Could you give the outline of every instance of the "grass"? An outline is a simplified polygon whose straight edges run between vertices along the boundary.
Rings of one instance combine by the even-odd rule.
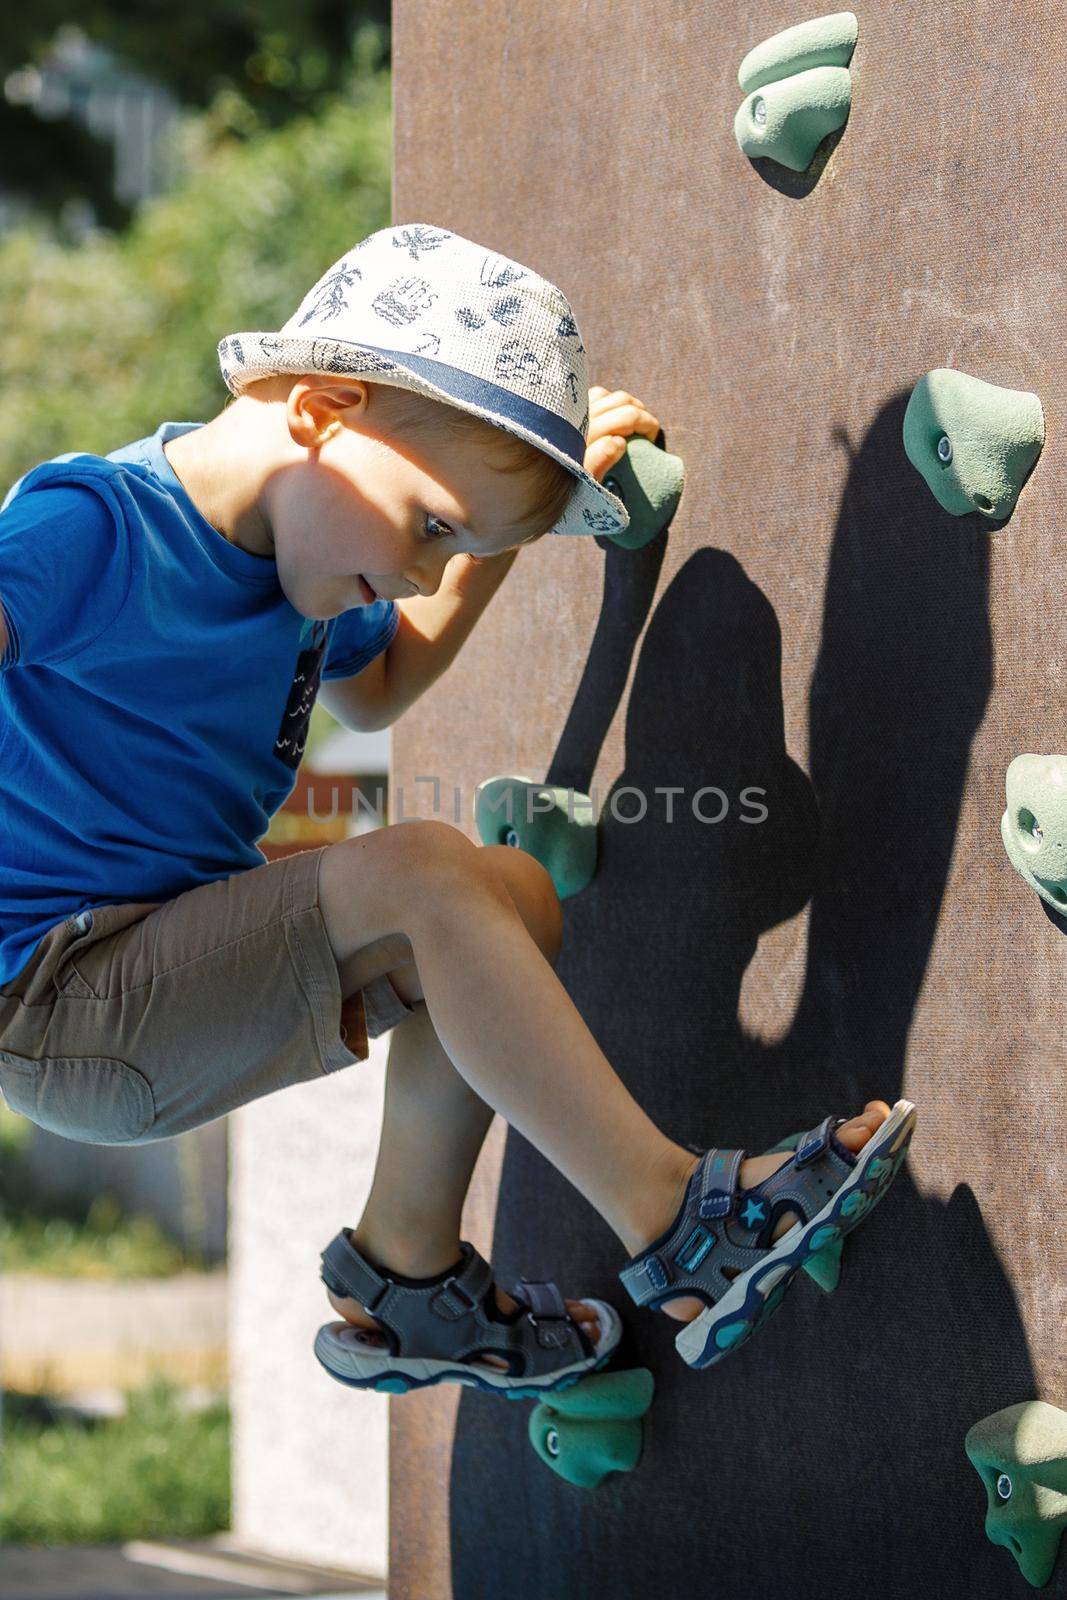
[[[43,1216],[29,1212],[11,1215],[0,1211],[0,1264],[5,1272],[39,1273],[50,1276],[104,1279],[124,1279],[169,1276],[183,1270],[196,1270],[204,1265],[165,1233],[155,1218],[145,1215],[126,1216],[112,1194],[102,1194],[79,1216]]]
[[[199,1411],[185,1410],[179,1403],[179,1389],[159,1377],[151,1386],[130,1396],[128,1413],[121,1418],[87,1419],[65,1415],[40,1399],[7,1394],[3,1407],[3,1471],[0,1475],[0,1544],[53,1545],[127,1540],[133,1538],[192,1538],[227,1529],[230,1521],[229,1410],[222,1399]]]

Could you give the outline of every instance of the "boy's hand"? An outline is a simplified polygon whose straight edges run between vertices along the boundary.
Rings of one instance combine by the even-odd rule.
[[[628,436],[639,433],[654,441],[660,432],[660,422],[640,402],[627,392],[619,390],[610,392],[602,386],[594,386],[589,391],[590,420],[584,464],[585,470],[599,482],[607,472],[625,453]]]

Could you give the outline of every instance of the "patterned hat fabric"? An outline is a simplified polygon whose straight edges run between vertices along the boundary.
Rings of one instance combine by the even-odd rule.
[[[624,502],[605,488],[583,467],[589,418],[586,352],[570,304],[557,287],[525,266],[444,228],[415,223],[372,232],[330,267],[279,331],[231,333],[218,344],[219,365],[228,388],[237,396],[255,380],[279,374],[312,372],[369,379],[406,388],[476,414],[544,451],[575,475],[575,488],[552,534],[617,535],[630,524]]]

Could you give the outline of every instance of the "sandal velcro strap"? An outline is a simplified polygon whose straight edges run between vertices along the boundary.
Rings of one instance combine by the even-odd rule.
[[[671,1280],[670,1274],[658,1255],[651,1253],[630,1262],[619,1272],[620,1281],[638,1306],[647,1304],[667,1287]]]
[[[347,1229],[342,1229],[321,1254],[322,1266],[321,1277],[327,1288],[335,1295],[356,1300],[373,1316],[375,1304],[382,1299],[390,1286],[388,1281],[350,1244]]]
[[[492,1281],[492,1272],[489,1264],[471,1247],[463,1270],[449,1277],[429,1302],[429,1309],[436,1315],[450,1321],[456,1321],[468,1315],[481,1304]]]
[[[744,1155],[743,1150],[711,1148],[704,1154],[700,1166],[700,1195],[698,1207],[698,1215],[704,1219],[724,1218],[730,1215],[735,1207],[739,1173]]]
[[[831,1132],[836,1122],[832,1116],[827,1116],[820,1124],[802,1135],[795,1149],[794,1158],[796,1167],[803,1167],[825,1153],[829,1146]]]
[[[554,1282],[528,1280],[521,1277],[512,1293],[518,1303],[527,1307],[530,1322],[535,1326],[538,1344],[547,1349],[562,1349],[571,1341],[573,1324],[560,1291]]]

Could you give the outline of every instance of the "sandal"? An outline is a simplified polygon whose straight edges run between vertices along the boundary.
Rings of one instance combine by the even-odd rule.
[[[620,1271],[621,1282],[637,1304],[655,1309],[683,1294],[703,1300],[707,1308],[680,1329],[674,1344],[688,1365],[697,1369],[711,1366],[740,1346],[773,1315],[798,1271],[822,1250],[835,1246],[883,1197],[905,1157],[914,1129],[917,1111],[910,1101],[900,1099],[857,1156],[835,1138],[835,1130],[848,1119],[827,1117],[818,1127],[802,1135],[791,1157],[774,1174],[750,1190],[738,1190],[738,1175],[745,1151],[714,1148],[705,1152],[690,1178],[683,1204],[673,1225]],[[774,1243],[771,1236],[781,1215],[794,1212],[802,1218]]]
[[[322,1280],[333,1294],[356,1299],[382,1326],[374,1331],[387,1347],[367,1336],[371,1331],[341,1320],[320,1327],[314,1348],[317,1359],[335,1379],[350,1386],[397,1394],[450,1381],[505,1395],[509,1399],[535,1398],[568,1387],[606,1364],[622,1336],[622,1322],[613,1307],[595,1298],[583,1300],[597,1312],[600,1335],[595,1345],[572,1317],[555,1283],[522,1280],[510,1291],[519,1308],[507,1314],[496,1307],[491,1267],[469,1242],[461,1242],[461,1261],[433,1278],[413,1279],[389,1273],[358,1251],[348,1229],[343,1229],[322,1253]],[[507,1361],[507,1369],[495,1367],[480,1358],[491,1354]]]

